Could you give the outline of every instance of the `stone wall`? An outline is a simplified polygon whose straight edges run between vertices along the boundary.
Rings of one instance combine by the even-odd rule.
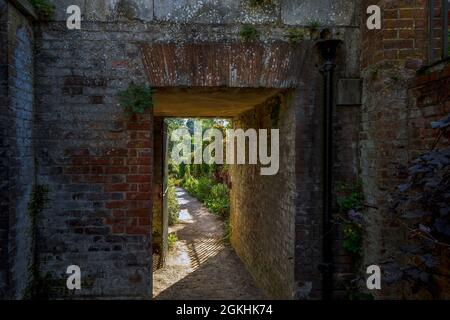
[[[20,1],[14,5],[8,1],[0,1],[0,19],[2,27],[0,37],[1,46],[0,57],[0,98],[3,111],[1,117],[2,126],[1,135],[1,192],[0,240],[1,244],[0,251],[0,296],[8,294],[12,298],[20,298],[27,284],[28,272],[28,266],[31,262],[30,250],[31,240],[29,236],[30,222],[27,209],[35,178],[35,167],[33,143],[34,95],[34,43],[33,26],[34,12],[27,4]],[[9,292],[5,291],[6,283],[9,288]]]

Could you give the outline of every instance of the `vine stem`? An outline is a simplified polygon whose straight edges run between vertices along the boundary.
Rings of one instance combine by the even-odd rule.
[[[445,243],[438,240],[430,234],[418,229],[414,229],[410,227],[399,219],[397,217],[396,220],[398,222],[412,233],[416,234],[420,237],[426,240],[428,240],[434,243],[434,244],[446,247],[450,249],[450,244]]]

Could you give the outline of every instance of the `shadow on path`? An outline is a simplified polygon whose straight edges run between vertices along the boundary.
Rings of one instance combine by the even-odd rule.
[[[231,247],[223,243],[222,239],[224,232],[223,222],[219,218],[208,212],[206,208],[196,199],[187,194],[183,189],[177,187],[177,197],[180,204],[180,223],[176,226],[170,228],[169,232],[176,232],[179,240],[174,250],[167,255],[165,267],[154,272],[153,279],[153,287],[154,299],[168,300],[177,299],[188,300],[192,299],[215,300],[223,299],[238,300],[264,299],[262,292],[256,287],[252,278]]]

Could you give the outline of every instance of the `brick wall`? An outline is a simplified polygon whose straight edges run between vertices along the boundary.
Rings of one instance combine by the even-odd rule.
[[[365,213],[366,229],[364,250],[365,254],[363,265],[379,264],[394,259],[399,259],[397,245],[405,240],[405,231],[391,222],[388,212],[391,191],[400,181],[396,175],[398,166],[406,164],[430,142],[429,120],[445,112],[445,101],[448,95],[445,88],[448,84],[447,80],[431,81],[436,78],[436,74],[414,80],[417,76],[417,71],[428,63],[428,30],[427,1],[364,1],[363,10],[370,4],[378,4],[382,9],[382,30],[368,30],[362,23],[362,53],[363,101],[360,137],[361,174],[367,208]],[[380,292],[374,294],[379,298],[403,298],[405,291],[398,286],[385,285]],[[433,50],[437,49],[439,44],[435,44]]]
[[[450,113],[450,62],[446,61],[425,70],[411,81],[409,88],[409,101],[408,124],[409,129],[408,133],[410,158],[414,158],[420,154],[429,150],[434,146],[437,138],[438,132],[431,128],[431,122],[439,120],[443,118]]]
[[[30,226],[27,208],[35,177],[33,142],[34,80],[34,59],[33,55],[34,39],[32,24],[32,11],[17,9],[12,3],[2,1],[0,5],[2,25],[2,51],[0,52],[1,90],[0,94],[4,111],[1,116],[2,128],[1,135],[2,161],[1,198],[2,207],[0,221],[0,237],[1,241],[0,254],[0,293],[6,294],[4,283],[8,282],[10,298],[20,298],[27,284],[27,272],[30,261],[30,243],[29,230]]]
[[[138,83],[146,82],[138,49],[133,43],[133,30],[119,31],[121,27],[113,24],[84,25],[84,31],[68,31],[63,22],[39,25],[37,40],[39,49],[37,67],[37,160],[39,164],[39,183],[48,185],[50,190],[48,205],[40,220],[39,231],[39,242],[40,272],[45,275],[48,271],[54,280],[65,280],[67,266],[74,264],[79,265],[82,272],[82,288],[75,297],[100,296],[107,298],[151,298],[151,249],[153,130],[152,112],[129,118],[118,105],[117,94],[126,88],[131,81]],[[64,285],[65,281],[55,281],[56,285]]]
[[[321,146],[320,133],[321,105],[315,88],[322,87],[311,42],[306,41],[291,51],[284,34],[291,25],[308,25],[310,16],[289,8],[292,3],[281,3],[274,12],[259,13],[240,7],[234,0],[232,13],[224,15],[223,4],[210,1],[203,7],[156,6],[152,11],[139,5],[133,10],[123,10],[112,1],[86,2],[82,31],[67,30],[65,4],[58,1],[54,21],[40,23],[36,28],[36,158],[38,166],[37,182],[49,186],[49,202],[39,221],[39,271],[58,281],[56,286],[63,286],[67,265],[78,264],[82,269],[83,289],[73,297],[151,298],[151,239],[152,199],[153,121],[151,113],[129,120],[117,104],[116,92],[124,89],[130,81],[145,82],[149,80],[144,71],[139,46],[160,43],[180,43],[177,53],[182,55],[181,62],[175,54],[161,69],[169,86],[176,86],[192,76],[199,81],[196,85],[206,86],[211,84],[209,75],[216,67],[193,68],[189,61],[197,61],[198,55],[188,49],[202,48],[198,43],[242,43],[239,33],[240,24],[251,21],[257,24],[267,53],[254,55],[262,63],[255,68],[244,59],[225,61],[231,68],[218,73],[220,84],[229,77],[236,86],[261,84],[277,87],[298,86],[282,109],[280,120],[287,137],[283,150],[287,153],[280,177],[268,178],[268,183],[262,183],[264,192],[255,193],[253,203],[257,209],[262,207],[258,200],[275,210],[254,220],[269,237],[262,242],[267,250],[264,257],[257,253],[259,236],[243,230],[240,241],[248,254],[243,260],[268,262],[252,271],[265,287],[277,297],[317,298],[320,290],[320,273],[317,267],[320,262],[321,224],[320,154]],[[337,24],[330,33],[345,40],[345,56],[342,62],[344,77],[358,77],[358,46],[358,29],[345,27],[353,23],[352,5],[337,9],[340,21],[335,21],[335,12],[322,16],[324,24]],[[247,178],[263,179],[245,170],[239,180],[243,186],[251,183]],[[272,193],[271,180],[287,192],[279,199]],[[275,21],[287,24],[277,30],[265,23]],[[266,127],[268,119],[257,110],[257,115]],[[205,61],[221,62],[216,55],[210,55]],[[152,60],[144,54],[144,65],[151,66]],[[177,74],[173,65],[181,66],[185,73]],[[289,232],[270,234],[271,228]],[[259,74],[264,83],[255,81],[255,71]],[[249,125],[257,120],[248,118],[244,124]],[[269,283],[267,275],[274,275],[273,284]],[[224,24],[217,26],[217,14]],[[238,55],[244,57],[246,44]],[[281,218],[274,220],[270,214],[277,214]],[[234,51],[230,51],[230,58],[236,58]],[[279,246],[274,251],[269,245]]]
[[[249,128],[265,129],[280,128],[280,170],[276,176],[260,176],[260,165],[232,165],[230,170],[232,182],[231,197],[231,205],[232,245],[247,267],[258,285],[264,289],[268,295],[274,298],[291,299],[294,293],[295,211],[295,149],[290,147],[295,144],[295,123],[294,110],[292,104],[286,104],[286,97],[281,95],[233,119],[234,128],[241,128],[245,131]]]

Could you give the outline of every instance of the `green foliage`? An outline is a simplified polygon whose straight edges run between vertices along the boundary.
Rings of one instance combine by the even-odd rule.
[[[137,84],[131,83],[127,89],[123,91],[118,94],[119,103],[127,114],[131,115],[138,114],[143,114],[149,109],[153,107],[153,92],[151,88],[147,85]]]
[[[168,249],[171,251],[175,249],[177,241],[178,241],[178,237],[177,237],[176,233],[170,233],[168,236]]]
[[[182,187],[191,195],[195,197],[200,201],[213,213],[223,218],[225,224],[226,230],[224,237],[226,239],[230,238],[231,230],[229,223],[230,208],[229,191],[227,185],[229,178],[227,165],[209,164],[183,164],[177,165],[172,162],[169,166],[169,173],[172,178],[173,184],[177,184]],[[230,126],[229,122],[223,121],[216,119],[203,119],[202,122],[204,131],[210,128],[215,128],[224,132]],[[194,129],[194,118],[182,121],[172,122],[169,127],[169,132],[181,127],[187,128],[192,133]],[[273,111],[273,115],[274,119],[278,118],[279,109],[275,107]]]
[[[168,202],[168,222],[170,226],[172,226],[178,223],[180,208],[176,195],[175,183],[175,179],[171,178],[170,178],[168,182],[167,200]]]
[[[223,184],[217,184],[212,187],[210,193],[205,203],[208,208],[213,212],[225,218],[229,216],[230,207],[229,192],[227,186]]]
[[[286,35],[285,36],[291,45],[296,45],[300,43],[301,41],[305,39],[306,35],[305,29],[299,28],[293,28],[288,30]]]
[[[344,184],[339,187],[339,191],[342,195],[337,198],[337,202],[340,213],[346,213],[351,210],[359,211],[363,209],[364,203],[364,196],[361,190],[363,184],[359,181],[352,185],[348,185]]]
[[[312,21],[308,26],[310,35],[310,39],[316,40],[320,38],[320,23],[316,21]]]
[[[47,18],[51,16],[54,13],[55,9],[54,5],[52,4],[47,0],[29,0],[30,4],[34,7],[37,12],[39,16]]]
[[[345,184],[340,187],[338,191],[341,195],[337,197],[337,203],[341,217],[344,222],[344,238],[342,244],[345,251],[355,256],[360,256],[362,251],[363,237],[363,232],[360,215],[364,207],[364,197],[361,190],[362,188],[362,184],[360,181],[352,185],[347,185]]]
[[[202,202],[204,202],[208,199],[210,195],[211,187],[213,184],[212,180],[207,177],[203,176],[198,179],[198,181],[197,188],[195,194],[196,198]]]
[[[259,39],[259,32],[254,26],[250,25],[246,24],[248,25],[244,25],[241,27],[240,34],[241,38],[245,41],[255,41]]]
[[[311,22],[308,26],[310,30],[317,31],[318,31],[320,27],[320,23],[317,21],[311,21]]]
[[[198,184],[198,180],[190,176],[189,176],[183,180],[182,183],[182,187],[186,189],[188,192],[189,193],[194,196],[197,194]]]
[[[362,248],[362,235],[361,228],[358,226],[354,224],[349,224],[344,227],[344,239],[342,245],[345,251],[351,254],[356,255],[360,255]]]

